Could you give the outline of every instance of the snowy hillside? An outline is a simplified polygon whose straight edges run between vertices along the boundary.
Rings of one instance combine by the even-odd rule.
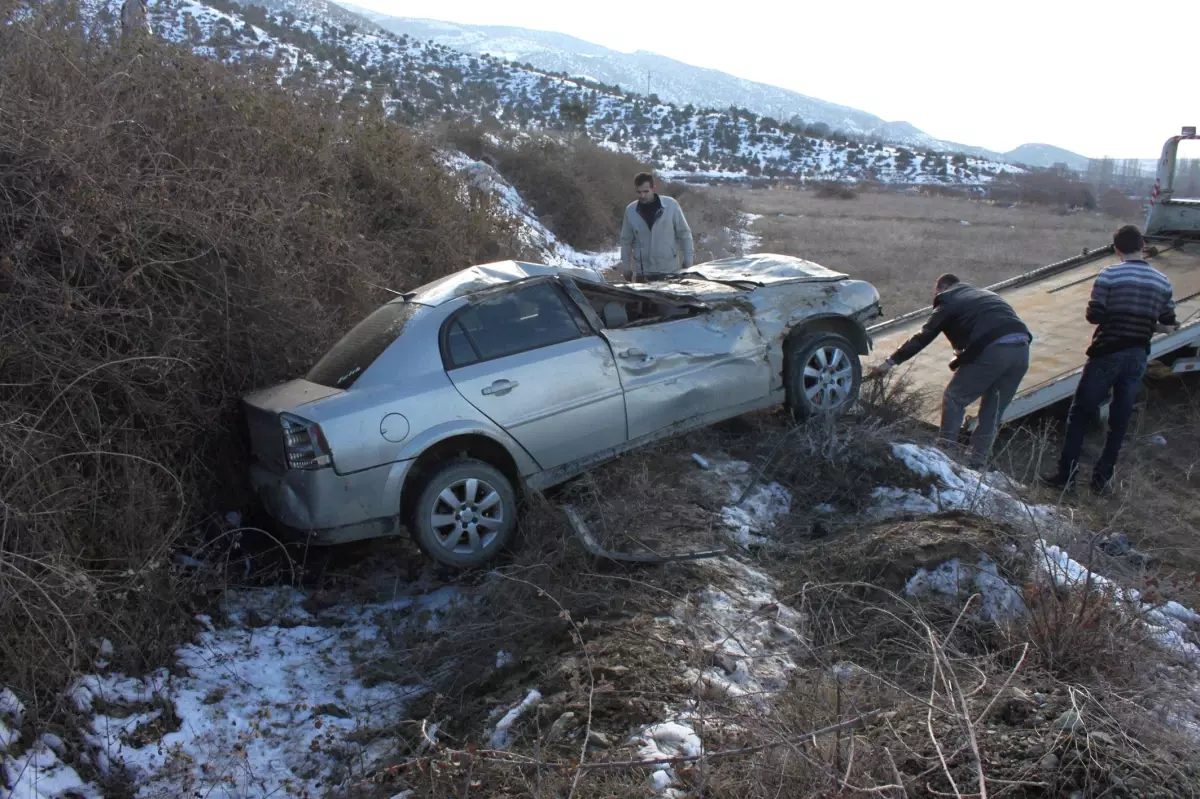
[[[277,68],[281,81],[297,75],[319,80],[340,92],[346,101],[375,104],[400,123],[418,126],[446,120],[480,121],[520,129],[583,133],[607,147],[649,160],[668,177],[739,178],[760,176],[842,181],[873,180],[895,183],[980,185],[1021,169],[987,159],[852,141],[835,134],[825,136],[741,109],[710,110],[655,101],[583,79],[573,80],[516,65],[497,57],[469,55],[438,44],[389,33],[324,0],[261,0],[265,5],[239,5],[229,0],[161,0],[151,6],[152,25],[160,35],[222,60],[256,61]]]
[[[906,123],[893,123],[863,111],[809,97],[791,90],[739,78],[716,70],[695,66],[646,51],[624,53],[563,34],[503,26],[468,25],[407,17],[395,17],[342,3],[384,28],[420,40],[430,40],[475,55],[490,54],[547,71],[577,76],[644,93],[648,84],[649,91],[668,102],[722,108],[735,105],[784,120],[797,116],[807,123],[823,123],[832,129],[857,136],[877,138],[919,148],[956,149]]]
[[[551,72],[581,77],[643,93],[650,92],[667,102],[721,108],[734,105],[781,120],[802,119],[807,125],[820,125],[858,138],[873,139],[912,148],[964,153],[982,158],[1039,167],[1065,162],[1078,172],[1086,169],[1086,157],[1050,145],[1028,144],[1004,154],[936,138],[905,121],[888,121],[869,113],[768,84],[747,80],[719,71],[692,65],[646,51],[624,53],[565,34],[507,26],[470,25],[409,17],[394,17],[341,1],[339,5],[356,12],[385,29],[421,40],[430,40],[473,55],[489,54]]]

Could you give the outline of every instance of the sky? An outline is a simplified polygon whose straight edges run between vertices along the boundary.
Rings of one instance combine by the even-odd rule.
[[[1111,4],[1080,0],[956,0],[805,2],[763,2],[741,5],[683,2],[564,3],[559,0],[440,0],[351,0],[354,4],[388,14],[472,24],[505,25],[554,31],[626,52],[641,49],[872,113],[891,121],[907,121],[935,137],[1003,152],[1029,142],[1054,144],[1086,156],[1157,158],[1164,140],[1185,125],[1200,125],[1200,91],[1196,87],[1197,66],[1191,44],[1200,28],[1200,1],[1182,0]]]

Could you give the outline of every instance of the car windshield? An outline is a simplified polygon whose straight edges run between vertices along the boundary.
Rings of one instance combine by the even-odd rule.
[[[366,369],[399,337],[419,306],[409,302],[391,302],[377,309],[355,326],[322,357],[306,376],[308,381],[329,387],[343,389],[349,388]]]

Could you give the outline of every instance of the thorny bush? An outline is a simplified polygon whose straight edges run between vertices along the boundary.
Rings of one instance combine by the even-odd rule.
[[[103,32],[87,32],[69,5],[0,5],[0,457],[0,675],[29,702],[52,696],[108,637],[116,647],[115,667],[136,669],[169,655],[183,595],[169,565],[172,542],[200,516],[240,501],[244,460],[237,396],[250,388],[300,375],[346,328],[390,295],[380,287],[409,287],[473,263],[510,256],[514,237],[486,197],[474,196],[440,167],[429,144],[371,111],[343,104],[317,87],[277,85],[274,65],[230,67],[151,41],[121,47]]]
[[[449,144],[474,159],[488,161],[513,183],[548,228],[573,247],[584,250],[608,250],[617,246],[625,207],[635,199],[633,176],[642,171],[652,171],[650,165],[629,154],[615,152],[580,136],[505,131],[455,122],[438,132]],[[680,201],[692,232],[697,263],[725,257],[736,252],[735,234],[744,224],[739,201],[727,192],[719,197],[703,189],[659,180],[659,191]]]

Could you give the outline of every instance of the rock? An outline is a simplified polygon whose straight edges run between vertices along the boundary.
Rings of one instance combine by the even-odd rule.
[[[1053,753],[1049,753],[1042,758],[1039,765],[1042,770],[1049,772],[1056,771],[1059,766],[1059,757]]]
[[[1073,710],[1068,710],[1059,716],[1054,723],[1056,728],[1070,732],[1074,732],[1082,727],[1082,721],[1078,713]]]
[[[607,748],[611,747],[611,743],[608,737],[602,733],[594,730],[589,732],[588,744],[602,748]]]
[[[576,714],[568,711],[562,714],[554,721],[546,735],[545,741],[547,745],[552,744],[560,740],[566,735],[578,726]]]
[[[1116,534],[1102,539],[1099,543],[1099,548],[1107,554],[1114,556],[1122,556],[1127,554],[1133,548],[1127,536],[1123,534]]]
[[[1109,746],[1115,746],[1117,741],[1109,734],[1102,731],[1098,731],[1089,734],[1089,740],[1093,740]]]
[[[341,718],[350,718],[350,713],[343,708],[333,703],[327,703],[314,707],[312,710],[313,715],[323,715]]]
[[[245,619],[247,626],[251,628],[262,628],[270,625],[271,621],[260,613],[255,609],[251,608],[246,614]]]

